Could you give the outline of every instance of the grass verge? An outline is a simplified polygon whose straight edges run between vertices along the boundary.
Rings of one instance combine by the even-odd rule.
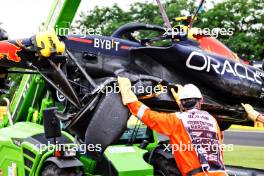
[[[234,145],[233,151],[225,151],[224,154],[224,160],[226,165],[230,165],[247,167],[260,169],[264,169],[264,147],[258,147],[244,146]]]
[[[264,128],[260,127],[252,127],[237,125],[233,125],[227,130],[234,131],[263,131],[264,133]]]

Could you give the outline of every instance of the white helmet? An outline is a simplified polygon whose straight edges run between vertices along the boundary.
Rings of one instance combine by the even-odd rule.
[[[199,89],[199,88],[192,84],[186,84],[179,93],[179,98],[180,100],[194,98],[198,98],[198,99],[202,98],[202,95]]]

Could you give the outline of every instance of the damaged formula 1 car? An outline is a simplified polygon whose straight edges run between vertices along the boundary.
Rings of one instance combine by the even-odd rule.
[[[32,43],[31,39],[12,41],[0,41],[0,67],[7,68],[16,67],[29,69],[38,72],[47,83],[47,87],[55,99],[63,104],[63,111],[55,113],[57,117],[63,122],[65,129],[76,135],[79,142],[87,144],[102,144],[102,150],[98,152],[87,152],[92,158],[100,158],[106,147],[120,138],[126,128],[129,115],[127,108],[122,105],[120,95],[114,92],[108,92],[108,88],[115,88],[117,75],[129,77],[135,87],[135,91],[141,101],[153,109],[165,112],[179,110],[169,89],[174,88],[176,84],[194,83],[201,89],[205,102],[202,107],[216,117],[220,126],[224,130],[232,124],[253,125],[253,122],[247,120],[245,110],[240,106],[240,102],[252,104],[258,111],[263,112],[263,100],[264,96],[263,81],[264,72],[260,69],[244,64],[236,55],[220,42],[211,37],[195,33],[194,28],[184,33],[174,34],[159,26],[137,23],[131,23],[120,27],[110,36],[82,36],[74,35],[60,36],[60,40],[66,44],[66,55],[53,55],[48,59],[37,57],[31,47]],[[138,39],[132,35],[138,31],[149,31],[160,33],[157,37]],[[166,89],[158,93],[145,91],[139,92],[139,87],[158,87]]]
[[[136,87],[144,87],[161,85],[167,87],[167,91],[155,96],[144,98],[149,92],[137,93],[149,107],[162,111],[174,111],[179,109],[170,92],[170,87],[175,87],[174,84],[194,83],[201,88],[205,101],[203,108],[215,116],[223,130],[228,126],[232,124],[253,125],[246,119],[246,115],[240,104],[241,102],[253,104],[261,113],[263,102],[263,71],[252,66],[244,64],[237,58],[235,54],[214,38],[203,36],[194,36],[194,40],[182,35],[175,36],[165,35],[151,39],[136,40],[122,38],[138,30],[150,30],[165,33],[164,28],[152,25],[132,23],[121,27],[110,36],[88,36],[84,38],[76,35],[62,36],[60,40],[65,43],[67,50],[66,56],[56,56],[51,59],[36,58],[35,53],[25,49],[32,44],[30,39],[18,41],[4,41],[0,42],[2,56],[0,62],[0,67],[18,67],[31,69],[39,72],[47,82],[52,92],[58,92],[64,96],[65,110],[60,118],[64,121],[66,128],[88,143],[99,140],[109,144],[122,134],[128,117],[128,110],[122,105],[118,94],[110,94],[106,96],[104,89],[108,86],[114,86],[116,81],[115,76],[124,75],[130,78]],[[166,40],[171,42],[165,46],[151,46],[151,41]],[[102,133],[98,132],[98,128],[106,129]],[[105,131],[112,133],[106,137]],[[206,47],[210,46],[210,52]],[[114,121],[111,117],[116,117]],[[107,122],[102,125],[102,121]],[[93,131],[97,131],[95,136]]]

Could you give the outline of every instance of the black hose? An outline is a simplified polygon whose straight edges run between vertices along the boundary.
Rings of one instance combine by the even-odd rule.
[[[78,61],[72,53],[68,50],[66,50],[66,52],[73,61],[77,66],[83,74],[87,80],[93,87],[94,88],[98,87],[97,86],[93,79],[87,74],[84,68],[80,65]]]

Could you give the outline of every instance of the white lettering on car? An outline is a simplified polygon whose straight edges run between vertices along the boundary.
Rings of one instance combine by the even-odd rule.
[[[99,48],[108,50],[115,49],[113,50],[118,51],[120,42],[113,40],[101,39],[95,38],[94,41],[94,46],[95,48]]]
[[[220,68],[221,64],[220,61],[219,61],[214,58],[210,56],[207,56],[203,54],[196,51],[193,51],[189,56],[186,61],[186,66],[191,69],[199,71],[205,71],[210,73],[211,69],[216,73],[220,75],[223,75],[227,73],[239,78],[246,79],[250,81],[255,82],[261,85],[262,85],[262,80],[259,73],[255,72],[252,70],[247,68],[247,67],[240,63],[234,63],[233,67],[229,60],[225,60],[222,68]],[[193,62],[192,62],[195,57],[193,56],[197,56],[202,59],[201,60],[202,64],[198,63],[200,64],[198,65]]]
[[[262,71],[258,71],[257,69],[256,74],[260,76],[260,77],[264,77],[264,72]]]
[[[201,71],[205,69],[207,65],[207,60],[205,56],[201,53],[195,51],[191,53],[188,58],[186,62],[187,67],[195,70]],[[193,57],[193,56],[197,55],[195,56],[200,56],[202,57],[204,61],[204,65],[203,66],[199,66],[191,65],[190,62]]]
[[[234,71],[228,60],[225,60],[224,65],[223,63],[223,68],[221,74],[222,75],[226,74],[224,73],[226,72],[231,73],[235,76],[237,76]]]
[[[244,70],[244,74],[246,74],[246,68],[240,63],[236,63],[234,67],[234,69],[238,76],[242,78],[246,78],[246,76],[245,76],[241,73],[239,73],[238,69],[239,67],[243,69]]]
[[[209,72],[211,67],[213,68],[216,73],[220,74],[219,70],[218,70],[220,67],[220,62],[219,62],[213,58],[209,56],[206,57],[208,57],[208,61],[207,72]],[[211,62],[213,61],[216,63]]]

